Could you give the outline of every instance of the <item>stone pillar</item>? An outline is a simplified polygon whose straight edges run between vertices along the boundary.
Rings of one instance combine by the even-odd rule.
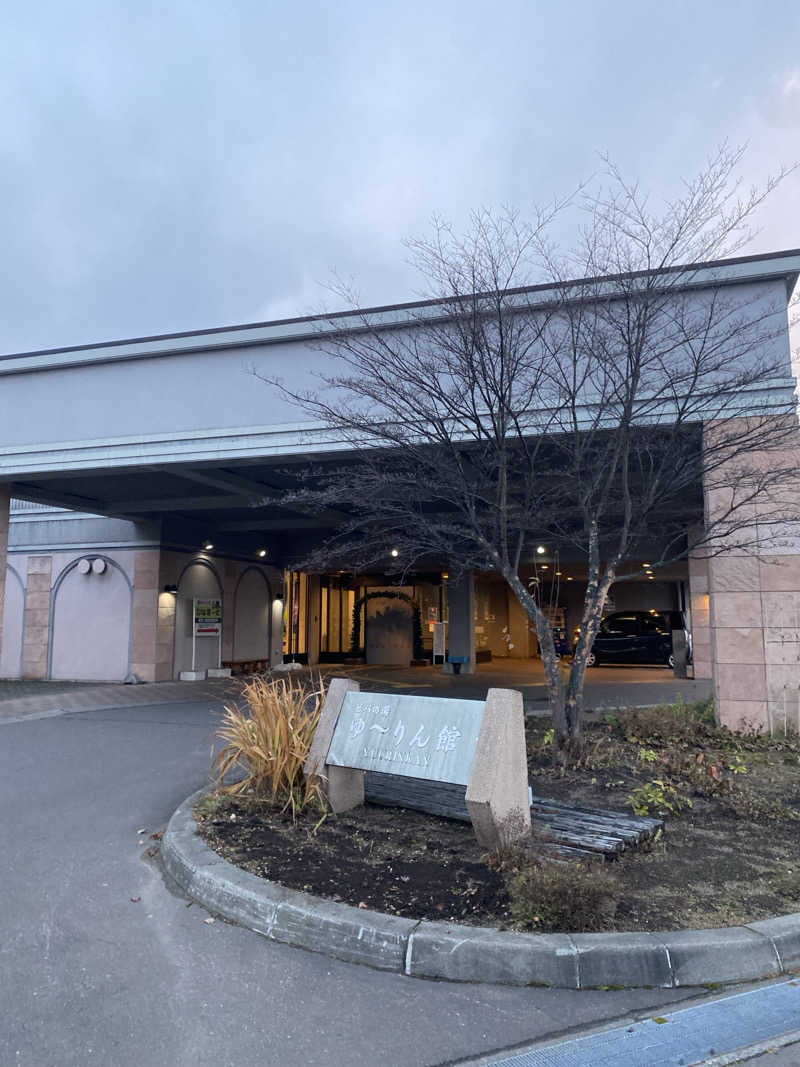
[[[23,637],[23,678],[38,679],[46,679],[48,672],[48,655],[50,631],[51,603],[52,555],[30,555],[28,561],[25,601],[24,632]]]
[[[136,551],[134,559],[134,577],[131,664],[131,672],[141,681],[152,682],[159,680],[156,668],[159,613],[160,552],[156,549]]]
[[[709,589],[709,560],[701,551],[691,553],[688,560],[689,580],[689,606],[694,674],[694,679],[712,679],[711,629]]]
[[[0,654],[2,650],[3,632],[2,634],[5,600],[5,588],[7,564],[8,538],[9,533],[10,487],[0,485]]]
[[[790,726],[795,718],[800,684],[800,525],[797,521],[800,484],[763,492],[753,506],[751,521],[757,522],[757,546],[755,526],[732,538],[725,552],[709,558],[709,583],[714,687],[718,721],[734,729],[772,727],[782,732],[788,711]],[[766,469],[797,469],[800,464],[800,448],[784,452],[765,452],[760,459]],[[714,514],[715,491],[706,494],[707,512]]]
[[[448,638],[448,657],[466,657],[466,661],[460,665],[460,673],[474,673],[476,665],[475,627],[475,602],[474,575],[472,571],[463,571],[459,577],[450,579],[448,583],[448,607],[449,615]],[[452,664],[446,663],[444,667],[445,672],[452,673]]]

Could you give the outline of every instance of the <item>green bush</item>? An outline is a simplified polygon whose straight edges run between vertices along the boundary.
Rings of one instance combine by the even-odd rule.
[[[628,796],[628,800],[636,815],[651,816],[651,815],[664,816],[668,815],[678,816],[684,808],[689,808],[693,807],[691,799],[681,793],[671,784],[660,779],[654,779],[640,787]]]
[[[541,931],[588,932],[612,928],[619,901],[621,889],[617,877],[607,870],[604,863],[590,864],[543,859],[527,853],[524,859],[511,864],[507,862],[503,870],[510,899],[510,911],[516,928],[528,931]]]

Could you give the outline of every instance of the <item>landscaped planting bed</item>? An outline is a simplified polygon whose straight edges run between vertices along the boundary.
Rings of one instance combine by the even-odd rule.
[[[200,830],[208,845],[233,864],[267,879],[332,900],[414,919],[433,919],[532,931],[651,930],[731,926],[799,910],[800,902],[800,745],[797,738],[735,735],[715,727],[709,706],[678,707],[618,712],[586,727],[581,756],[566,761],[557,754],[547,720],[536,720],[528,727],[529,769],[535,795],[584,806],[665,817],[665,831],[653,843],[625,852],[617,861],[567,862],[546,843],[547,826],[540,827],[527,848],[514,847],[488,853],[477,844],[471,825],[419,812],[370,804],[337,815],[323,811],[319,797],[305,797],[295,808],[248,793],[237,797],[212,792],[195,808]]]

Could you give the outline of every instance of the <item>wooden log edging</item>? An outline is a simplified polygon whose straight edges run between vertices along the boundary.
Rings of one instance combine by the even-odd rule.
[[[213,912],[274,940],[348,961],[417,977],[519,985],[540,985],[572,989],[604,987],[671,987],[747,981],[800,972],[800,914],[787,915],[734,928],[648,933],[571,934],[528,934],[450,923],[411,920],[341,904],[290,889],[237,868],[207,846],[198,832],[192,809],[207,790],[200,790],[181,804],[171,818],[161,845],[165,870],[190,897]]]
[[[626,849],[639,846],[650,840],[665,827],[663,820],[608,810],[578,806],[534,796],[531,808],[532,825],[538,840],[556,845],[564,856],[582,859],[602,856],[614,860]],[[365,798],[373,803],[409,808],[460,821],[469,821],[464,786],[367,771],[364,780]]]

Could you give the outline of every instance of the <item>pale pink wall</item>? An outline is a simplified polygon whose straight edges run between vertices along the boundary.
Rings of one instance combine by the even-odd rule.
[[[269,657],[269,629],[271,602],[267,585],[262,574],[255,570],[249,570],[243,573],[235,589],[235,611],[232,656],[233,660],[243,660]]]
[[[76,566],[69,570],[58,584],[53,605],[52,655],[50,676],[55,679],[101,680],[123,681],[129,670],[131,608],[131,589],[125,577],[114,565],[107,564],[103,574],[82,574]]]
[[[0,678],[16,678],[20,676],[23,628],[24,588],[17,576],[20,572],[15,568],[15,574],[8,566],[6,574],[5,599],[3,615],[2,638],[0,644]]]

